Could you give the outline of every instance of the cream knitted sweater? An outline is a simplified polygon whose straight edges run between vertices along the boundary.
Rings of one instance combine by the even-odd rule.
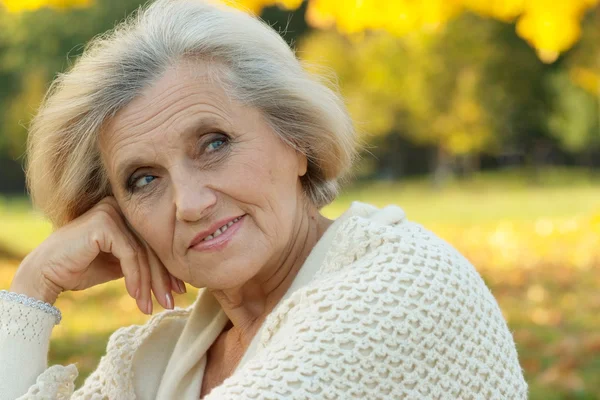
[[[408,221],[400,207],[389,206],[380,210],[368,204],[354,202],[348,211],[332,224],[314,248],[291,287],[260,329],[233,375],[206,396],[206,400],[263,399],[527,399],[527,388],[518,360],[514,342],[496,301],[478,274],[468,261],[446,243],[419,225]],[[201,291],[193,307],[155,314],[145,325],[121,328],[111,336],[106,354],[81,388],[74,392],[75,365],[46,367],[48,345],[53,319],[41,311],[0,300],[0,399],[198,399],[208,349],[228,320],[214,298],[206,291]]]

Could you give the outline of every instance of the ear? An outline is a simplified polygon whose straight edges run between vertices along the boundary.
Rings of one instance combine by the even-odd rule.
[[[307,169],[308,163],[307,158],[305,155],[298,151],[296,151],[296,153],[298,160],[298,176],[303,176],[307,173]]]

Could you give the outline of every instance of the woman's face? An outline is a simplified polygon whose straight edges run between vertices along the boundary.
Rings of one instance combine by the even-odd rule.
[[[299,177],[306,173],[306,158],[282,142],[263,119],[259,111],[245,107],[229,99],[221,87],[208,79],[208,65],[201,63],[183,63],[166,72],[156,83],[117,114],[102,135],[100,145],[103,162],[107,170],[114,195],[130,225],[154,250],[171,274],[197,287],[227,289],[239,286],[258,275],[266,265],[278,265],[285,257],[305,209]],[[204,231],[214,232],[213,226],[238,218],[243,217],[214,238],[204,242]]]

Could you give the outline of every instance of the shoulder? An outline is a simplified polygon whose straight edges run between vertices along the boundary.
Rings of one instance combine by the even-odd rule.
[[[354,215],[344,221],[336,232],[336,236],[316,277],[323,278],[334,275],[341,270],[345,273],[338,276],[342,278],[346,273],[356,270],[365,273],[369,271],[380,271],[399,272],[404,275],[413,275],[414,279],[462,275],[469,275],[469,281],[462,283],[484,284],[471,263],[448,243],[421,225],[409,220],[403,210],[396,206],[389,206],[366,215]]]
[[[405,216],[391,224],[355,215],[347,220],[339,231],[314,284],[322,287],[329,286],[327,293],[336,293],[335,297],[372,298],[370,309],[388,309],[388,303],[400,306],[389,308],[392,315],[402,310],[403,315],[419,316],[419,323],[430,325],[442,322],[455,323],[457,319],[464,317],[479,321],[473,329],[477,332],[480,323],[488,326],[490,330],[509,332],[497,302],[479,274],[470,262],[449,244],[419,224],[409,221]],[[460,329],[469,330],[470,326],[464,326]]]
[[[291,308],[284,321],[297,332],[306,332],[307,339],[332,344],[330,348],[319,348],[322,352],[334,349],[355,349],[349,354],[356,355],[356,351],[377,365],[378,359],[398,382],[417,382],[419,393],[439,398],[453,394],[460,398],[460,392],[493,399],[524,398],[527,392],[512,336],[496,301],[475,268],[454,248],[420,225],[403,218],[393,224],[380,223],[361,216],[352,216],[341,226],[321,269],[311,284],[296,295],[296,308]]]

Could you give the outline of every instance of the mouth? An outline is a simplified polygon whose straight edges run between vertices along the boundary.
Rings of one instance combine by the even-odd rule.
[[[211,231],[204,231],[197,235],[192,241],[189,247],[195,250],[200,251],[212,249],[222,248],[230,241],[241,226],[246,214],[227,220],[219,222],[216,228],[211,228]]]

